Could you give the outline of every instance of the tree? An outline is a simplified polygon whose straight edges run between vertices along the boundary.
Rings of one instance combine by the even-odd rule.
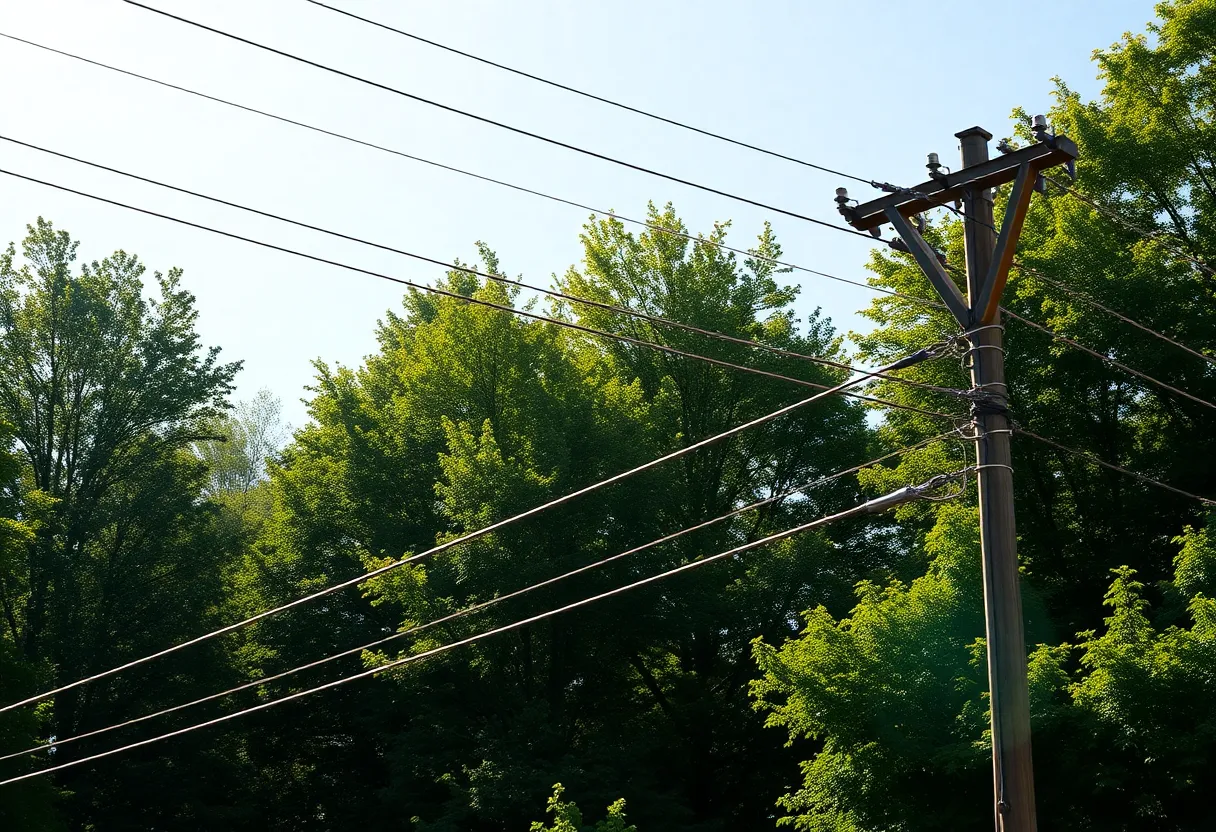
[[[390,674],[391,683],[308,713],[306,742],[297,729],[289,753],[265,731],[266,765],[293,752],[299,795],[318,793],[317,778],[345,778],[356,769],[361,787],[326,796],[324,814],[331,824],[376,826],[379,816],[415,816],[418,830],[489,829],[522,824],[557,776],[605,804],[625,790],[638,818],[665,829],[710,830],[765,820],[778,793],[768,776],[790,760],[780,743],[760,733],[745,696],[751,636],[788,633],[793,614],[808,603],[840,604],[857,578],[886,573],[893,553],[886,537],[855,526],[787,542],[761,556],[682,578],[678,586],[659,587]],[[307,424],[270,471],[276,510],[246,571],[264,604],[414,553],[805,397],[805,389],[593,338],[484,307],[415,292],[378,327],[380,350],[357,369],[320,366]],[[834,398],[748,434],[369,583],[364,596],[335,595],[322,610],[300,610],[259,630],[256,649],[268,670],[345,648],[555,575],[864,459],[870,448],[863,410]],[[713,245],[655,231],[635,237],[611,219],[586,225],[583,264],[561,278],[567,291],[813,355],[839,357],[840,343],[818,314],[800,328],[788,308],[795,289],[778,284],[772,262],[781,252],[770,230],[762,232],[755,256],[737,259]],[[370,658],[378,662],[526,615],[724,548],[861,499],[858,485],[840,481],[620,564],[501,606]],[[587,325],[830,384],[843,377],[839,371],[649,324],[598,308],[573,303],[551,310]],[[520,302],[519,294],[468,272],[450,272],[443,287],[505,306]],[[650,212],[655,225],[683,229],[671,207]],[[494,253],[481,245],[482,271],[502,272]]]
[[[23,519],[18,497],[21,466],[18,457],[10,451],[12,433],[8,426],[0,422],[0,590],[2,594],[4,627],[0,643],[0,702],[19,698],[32,682],[33,672],[29,664],[21,660],[15,648],[19,628],[16,609],[10,599],[20,594],[21,562],[25,549],[36,535],[28,511]],[[54,788],[48,780],[30,782],[0,790],[0,820],[6,828],[38,830],[61,829],[54,808]],[[38,729],[38,716],[33,712],[17,712],[0,715],[0,755],[30,747],[35,741]]]
[[[193,298],[181,285],[181,270],[155,275],[159,298],[143,298],[143,264],[122,250],[72,272],[78,243],[40,218],[22,243],[23,264],[12,245],[0,258],[0,420],[10,423],[20,468],[13,490],[19,515],[37,519],[5,564],[6,644],[30,670],[17,696],[80,677],[165,646],[207,628],[219,601],[221,565],[229,555],[213,533],[213,511],[200,497],[207,470],[188,450],[224,408],[238,364],[219,363],[218,348],[201,350]],[[217,650],[205,650],[56,697],[41,731],[64,737],[132,715],[225,677],[224,663]],[[120,770],[79,768],[59,781],[80,795],[66,806],[75,823],[121,829],[164,813],[200,812],[199,790],[180,778],[141,768],[135,758]],[[123,811],[123,802],[133,796],[136,775],[146,790],[160,781],[163,802]]]
[[[1199,829],[1209,820],[1197,801],[1197,760],[1211,760],[1209,702],[1216,682],[1203,667],[1213,643],[1207,590],[1208,534],[1180,529],[1205,523],[1201,505],[1022,438],[1014,443],[1019,534],[1030,659],[1034,752],[1040,816],[1077,829]],[[1132,36],[1095,56],[1106,84],[1100,101],[1084,103],[1061,82],[1051,120],[1080,144],[1080,186],[1149,237],[1053,186],[1033,201],[1014,269],[1005,301],[1009,309],[1209,401],[1216,397],[1216,379],[1207,363],[1092,309],[1079,291],[1211,354],[1216,342],[1212,276],[1201,264],[1212,250],[1210,104],[1215,100],[1210,46],[1216,38],[1216,3],[1207,0],[1161,3],[1153,40]],[[790,824],[814,830],[919,830],[984,823],[990,785],[987,726],[978,563],[959,559],[973,531],[951,510],[900,514],[910,536],[909,563],[930,563],[916,579],[863,585],[848,616],[812,607],[802,636],[782,645],[764,641],[755,648],[765,674],[754,689],[760,705],[803,751],[803,785],[781,799]],[[1011,320],[1006,320],[1007,365],[1014,419],[1034,431],[1196,493],[1213,493],[1213,411],[1121,372]],[[889,295],[866,310],[878,328],[859,340],[863,357],[877,362],[950,330],[939,309]],[[874,255],[872,283],[905,296],[934,297],[910,257]],[[956,465],[964,458],[933,448],[907,456],[898,468],[864,477],[875,484]],[[935,435],[941,427],[916,413],[892,413],[878,432],[893,443]],[[967,386],[961,368],[938,362],[912,368],[906,377],[953,387]],[[960,224],[947,219],[928,233],[954,263],[963,259]],[[882,396],[925,407],[941,403],[924,390],[880,382]],[[1018,110],[1014,141],[1030,139],[1025,113]]]
[[[924,830],[975,826],[986,822],[990,759],[981,595],[974,516],[959,507],[943,511],[926,545],[934,558],[927,574],[905,585],[859,587],[858,604],[848,618],[837,621],[820,608],[807,614],[804,634],[778,648],[758,640],[755,653],[765,676],[752,685],[759,706],[769,714],[768,724],[786,729],[793,739],[814,739],[821,750],[803,764],[803,787],[781,798],[787,822],[803,830]],[[1211,824],[1204,785],[1216,746],[1216,708],[1212,706],[1216,657],[1216,603],[1206,593],[1216,589],[1216,518],[1208,527],[1179,536],[1174,579],[1161,589],[1168,600],[1156,625],[1150,619],[1143,586],[1126,566],[1116,569],[1104,601],[1110,612],[1101,631],[1080,632],[1076,645],[1039,645],[1029,657],[1039,814],[1066,829],[1200,830]]]
[[[548,827],[542,822],[534,822],[530,827],[530,832],[636,832],[636,826],[625,824],[624,807],[626,803],[622,800],[617,800],[607,808],[607,817],[592,827],[583,827],[581,812],[573,802],[563,801],[564,787],[559,783],[554,785],[554,793],[549,799],[547,807],[549,813],[554,815],[553,826]]]
[[[270,390],[263,388],[251,399],[238,402],[232,413],[225,413],[218,417],[212,429],[216,438],[207,438],[193,443],[194,452],[206,463],[211,478],[206,492],[211,496],[222,494],[247,494],[266,478],[267,464],[282,448],[288,432],[282,421],[282,403]]]

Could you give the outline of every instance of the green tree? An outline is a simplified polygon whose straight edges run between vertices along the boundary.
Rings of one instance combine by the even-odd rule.
[[[359,693],[360,709],[312,709],[306,732],[295,731],[293,795],[316,794],[318,781],[357,768],[362,786],[325,798],[328,823],[377,825],[377,812],[416,817],[419,830],[487,829],[527,823],[527,811],[558,777],[607,804],[628,781],[630,805],[644,822],[670,829],[715,829],[767,820],[778,791],[766,775],[793,761],[777,740],[760,733],[745,692],[754,633],[789,634],[794,613],[808,604],[847,602],[854,580],[887,571],[896,553],[884,534],[863,534],[861,525],[788,542],[759,557],[687,577],[671,590],[658,588],[391,674],[391,690]],[[356,370],[319,364],[311,418],[270,471],[276,513],[253,549],[247,574],[258,605],[434,545],[804,397],[806,389],[597,339],[461,301],[410,293],[402,313],[389,313],[378,329],[380,350]],[[836,398],[711,449],[370,583],[363,599],[350,592],[262,627],[249,653],[271,669],[359,643],[562,572],[864,459],[870,438],[862,408]],[[817,314],[801,328],[788,309],[795,290],[779,284],[770,260],[781,253],[770,230],[760,235],[756,256],[736,260],[713,245],[658,232],[634,236],[612,220],[587,224],[583,264],[561,278],[565,290],[811,354],[840,356],[839,340]],[[417,650],[674,565],[860,499],[857,483],[840,482],[611,567],[448,626],[404,647]],[[835,370],[649,325],[620,314],[577,304],[552,309],[587,325],[830,384],[843,377]],[[467,272],[450,272],[443,286],[451,291],[507,305],[522,302],[516,292]],[[671,207],[650,212],[656,225],[683,229]],[[483,271],[501,273],[494,252],[480,246]],[[283,754],[270,727],[265,748]]]
[[[802,765],[803,786],[781,798],[787,824],[816,832],[963,828],[985,824],[991,780],[981,590],[973,513],[958,507],[943,511],[925,544],[933,559],[927,574],[906,585],[859,586],[857,606],[847,618],[836,620],[821,608],[807,614],[803,634],[779,648],[758,640],[755,653],[764,674],[752,687],[769,725],[784,728],[793,739],[811,739],[819,750]],[[1179,537],[1174,579],[1160,589],[1174,600],[1153,623],[1142,585],[1128,567],[1118,568],[1104,600],[1110,611],[1101,631],[1080,632],[1077,645],[1039,646],[1030,655],[1030,680],[1039,816],[1064,829],[1197,830],[1210,826],[1205,787],[1216,744],[1213,667],[1216,654],[1216,602],[1203,593],[1216,587],[1216,523]]]
[[[214,436],[193,443],[193,450],[207,466],[210,478],[207,492],[209,496],[220,494],[247,494],[266,478],[267,464],[282,448],[286,440],[288,430],[282,420],[282,404],[269,389],[262,389],[251,399],[238,402],[231,413],[220,415],[213,427]]]
[[[636,832],[636,827],[625,823],[624,800],[617,800],[607,808],[607,816],[592,827],[583,825],[581,813],[576,804],[562,800],[565,788],[559,783],[554,785],[554,794],[549,798],[547,809],[554,817],[552,826],[547,826],[542,822],[534,822],[530,827],[530,832]]]
[[[1198,829],[1208,821],[1196,797],[1197,760],[1210,758],[1212,676],[1200,667],[1212,645],[1205,594],[1207,537],[1188,531],[1181,560],[1170,542],[1185,525],[1203,522],[1200,505],[1019,437],[1014,444],[1020,553],[1023,562],[1039,815],[1076,829]],[[1098,312],[1035,274],[1088,294],[1210,354],[1216,342],[1212,276],[1195,263],[1212,252],[1210,105],[1216,98],[1210,44],[1216,41],[1216,2],[1185,0],[1161,5],[1149,37],[1130,36],[1095,56],[1105,84],[1100,100],[1084,103],[1062,83],[1051,120],[1080,144],[1081,188],[1153,234],[1147,238],[1054,186],[1034,199],[1017,256],[1028,270],[1013,270],[1006,307],[1209,401],[1216,398],[1216,379],[1207,363]],[[855,609],[846,616],[813,609],[802,636],[784,645],[765,641],[756,647],[765,675],[754,688],[760,704],[803,750],[803,786],[782,798],[790,823],[817,830],[934,829],[985,823],[990,785],[981,614],[977,563],[958,560],[966,528],[942,535],[951,511],[903,511],[911,564],[929,561],[927,572],[911,581],[862,586]],[[1007,366],[1014,419],[1032,430],[1197,493],[1215,492],[1213,411],[1145,383],[1007,319]],[[939,309],[888,295],[866,310],[878,328],[859,339],[862,356],[876,362],[952,329]],[[933,291],[909,257],[874,255],[874,285],[930,300]],[[932,448],[906,457],[894,471],[871,473],[867,481],[880,484],[962,461]],[[915,441],[941,429],[918,413],[892,412],[879,432],[887,441]],[[912,379],[958,387],[967,383],[960,367],[930,362],[907,372]],[[960,224],[947,218],[929,231],[952,262],[963,261]],[[881,395],[925,407],[941,403],[925,391],[880,382]],[[1023,111],[1013,140],[1030,139]]]
[[[20,565],[27,547],[35,536],[33,513],[27,508],[23,512],[18,498],[21,467],[18,456],[11,452],[12,433],[8,426],[0,421],[0,600],[4,601],[2,635],[0,639],[0,701],[10,701],[19,698],[33,682],[33,668],[21,659],[16,649],[19,627],[16,608],[11,599],[20,595],[22,570]],[[0,790],[0,821],[6,828],[38,830],[60,829],[54,809],[54,789],[49,781],[39,779]],[[34,744],[39,727],[38,716],[32,711],[0,714],[0,755],[29,747]]]
[[[208,629],[222,592],[221,567],[230,554],[218,545],[212,507],[200,500],[207,471],[189,449],[224,408],[238,364],[220,364],[216,347],[204,352],[197,337],[194,299],[181,285],[179,269],[155,276],[158,298],[144,298],[143,264],[122,250],[72,272],[78,243],[40,218],[22,242],[22,260],[12,245],[0,258],[0,419],[11,424],[20,469],[12,491],[21,515],[38,521],[5,561],[4,599],[8,646],[30,670],[16,697],[107,668]],[[73,825],[123,829],[162,823],[154,818],[202,816],[207,804],[228,799],[204,793],[225,780],[220,770],[205,788],[134,757],[123,766],[73,770],[58,781],[77,796],[64,804]],[[57,696],[39,733],[66,736],[144,712],[226,677],[225,662],[213,648]],[[157,792],[161,800],[139,803],[138,793]]]

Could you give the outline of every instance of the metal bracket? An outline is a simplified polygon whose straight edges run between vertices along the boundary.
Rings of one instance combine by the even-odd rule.
[[[1014,180],[1015,171],[1028,162],[1035,173],[1051,167],[1075,161],[1078,154],[1077,146],[1065,136],[1053,136],[1052,143],[1040,142],[967,168],[926,181],[906,189],[852,207],[847,219],[854,228],[865,231],[886,221],[886,208],[897,205],[907,215],[920,213],[963,197],[968,189],[977,191],[998,186]]]
[[[1001,296],[1007,280],[1015,249],[1029,206],[1036,174],[1028,161],[1019,165],[1013,188],[1009,198],[990,267],[977,296],[971,300],[973,318],[965,326],[975,326],[991,323],[997,314]]]
[[[950,174],[942,174],[931,165],[931,179],[912,188],[896,188],[894,193],[854,206],[843,205],[839,190],[837,200],[848,223],[858,230],[872,231],[888,221],[894,226],[951,313],[965,330],[993,322],[999,311],[999,302],[1007,280],[1016,244],[1027,214],[1036,178],[1044,170],[1058,164],[1074,165],[1078,153],[1076,145],[1066,137],[1045,134],[1038,143],[975,164]],[[971,275],[966,298],[939,263],[935,253],[908,219],[938,205],[964,197],[970,202],[982,197],[988,189],[1010,181],[1014,183],[990,266],[986,275]],[[972,243],[969,236],[967,244],[970,260]],[[991,138],[985,131],[979,131],[985,140]]]
[[[910,252],[914,257],[945,303],[948,309],[965,330],[969,325],[970,319],[970,308],[956,285],[938,261],[936,253],[919,232],[899,210],[896,206],[891,206],[886,209],[886,216],[906,243]]]

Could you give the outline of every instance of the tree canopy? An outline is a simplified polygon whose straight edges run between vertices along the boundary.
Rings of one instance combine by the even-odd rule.
[[[816,283],[794,284],[772,227],[758,226],[749,242],[725,221],[696,233],[670,204],[648,206],[648,227],[635,232],[610,215],[586,220],[580,261],[553,278],[562,293],[595,303],[548,300],[499,280],[506,268],[489,244],[435,282],[448,296],[412,290],[375,325],[376,350],[353,367],[315,360],[305,423],[289,431],[273,392],[236,396],[239,366],[205,343],[182,270],[151,273],[129,252],[78,265],[76,239],[40,218],[0,258],[0,706],[107,669],[412,556],[803,399],[807,387],[678,355],[684,351],[826,387],[847,378],[839,363],[878,367],[955,331],[911,257],[885,249],[872,254],[867,332],[844,337],[815,307]],[[970,485],[948,500],[831,524],[655,584],[235,720],[0,788],[0,825],[21,830],[412,830],[416,832],[709,832],[789,826],[810,832],[908,832],[977,827],[989,822],[991,759],[976,496]],[[923,411],[960,413],[959,401],[932,387],[967,388],[966,370],[949,356],[867,384],[866,393],[913,408],[893,411],[837,395],[347,589],[0,717],[0,780],[185,727],[446,645],[807,522],[969,463],[968,443]],[[1092,455],[1196,494],[1216,495],[1216,411],[1140,379],[1011,318],[1005,321],[1012,414],[1019,427],[1082,452],[1069,454],[1022,433],[1013,443],[1039,814],[1044,829],[1206,830],[1216,724],[1216,515],[1200,502],[1096,464]],[[1005,298],[1008,310],[1200,398],[1216,402],[1216,365],[1095,308],[1095,300],[1212,357],[1216,348],[1216,156],[1214,136],[1216,0],[1163,2],[1150,29],[1094,54],[1104,89],[1088,102],[1059,79],[1050,121],[1081,147],[1078,183],[1051,180],[1033,200]],[[943,213],[924,232],[954,264],[964,261],[961,223]],[[77,741],[74,737],[241,685],[242,691]],[[765,351],[661,323],[666,318],[773,348]],[[703,522],[705,526],[601,566],[596,562]],[[1010,143],[1032,141],[1026,112],[1015,108]],[[517,597],[507,594],[594,565]],[[562,322],[626,337],[608,341]],[[349,656],[280,676],[344,650]]]

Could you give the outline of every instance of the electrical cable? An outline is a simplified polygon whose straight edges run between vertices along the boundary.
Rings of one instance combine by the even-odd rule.
[[[772,495],[766,498],[627,550],[509,593],[495,597],[362,645],[272,675],[251,680],[223,691],[121,722],[72,736],[66,737],[0,756],[1,761],[58,748],[80,740],[93,737],[265,685],[352,655],[357,655],[399,639],[419,633],[579,575],[589,572],[700,530],[795,495],[817,488],[848,475],[955,435],[957,431],[948,431],[865,462]]]
[[[1147,230],[1137,225],[1116,211],[1105,206],[1065,183],[1050,176],[1044,176],[1045,180],[1072,197],[1096,210],[1144,239],[1161,242],[1166,249],[1176,256],[1189,262],[1211,276],[1216,276],[1216,270],[1195,256],[1168,243],[1167,239],[1176,239],[1172,234],[1157,230]]]
[[[1113,367],[1143,380],[1155,386],[1215,410],[1215,404],[1148,375],[1064,335],[1058,333],[1044,325],[1013,312],[1002,305],[999,309],[1001,313],[1023,324],[1046,334],[1053,339],[1096,358]],[[946,265],[947,270],[959,275],[958,268]],[[1005,350],[994,345],[982,345],[983,348]]]
[[[1151,335],[1211,364],[1216,365],[1216,359],[1188,346],[1183,343],[1122,314],[1100,302],[1081,290],[1073,289],[1044,275],[1040,270],[1015,261],[1014,265],[1022,271],[1066,294],[1117,319]]]
[[[308,223],[132,173],[0,134],[0,140],[187,195],[338,238],[418,260],[475,275],[543,294],[573,303],[597,308],[644,320],[650,323],[683,330],[714,339],[766,352],[851,372],[864,372],[864,370],[842,362],[818,356],[813,356],[704,328],[627,307],[595,300],[532,284],[498,274],[446,264],[442,261],[362,238],[335,231]],[[958,397],[966,397],[965,392],[930,384],[881,374],[875,377]],[[825,389],[827,385],[815,385],[819,389]],[[560,319],[544,318],[550,322]]]
[[[872,241],[873,237],[869,234],[755,200],[629,162],[467,111],[430,99],[269,46],[132,0],[122,0],[126,3],[166,17],[348,79],[499,128],[623,167],[740,202]]]
[[[403,558],[314,592],[302,597],[148,655],[0,707],[0,713],[37,702],[49,697],[110,676],[160,658],[350,587],[414,562],[431,557],[456,546],[482,537],[519,521],[548,510],[702,448],[766,423],[867,380],[870,373],[848,379],[835,387],[796,402],[617,474],[476,530],[454,538],[418,554]],[[919,350],[880,369],[887,372],[916,364],[938,356],[945,345],[934,345]]]
[[[465,58],[605,104],[642,116],[766,155],[865,184],[874,185],[871,180],[837,170],[742,141],[582,90],[445,45],[421,36],[316,0],[307,0],[317,6],[372,26],[380,28]]]
[[[1049,335],[1053,339],[1066,344],[1080,351],[1097,358],[1113,367],[1150,383],[1160,388],[1210,408],[1216,409],[1216,405],[1210,402],[1157,379],[1105,355],[1066,336],[1062,335],[1043,325],[1015,313],[1002,306],[1001,311],[1009,317],[1025,325]]]
[[[0,787],[90,762],[228,721],[345,684],[372,676],[553,617],[721,560],[735,557],[751,550],[765,546],[830,523],[866,514],[876,514],[931,493],[946,482],[966,474],[962,471],[933,478],[917,486],[906,487],[837,513],[802,524],[595,595],[419,653],[406,656],[366,670],[250,707],[129,744],[36,771],[0,780]]]
[[[720,242],[623,215],[617,212],[596,207],[422,157],[355,137],[154,78],[9,34],[0,31],[1,37],[71,59],[193,96],[361,146],[534,196],[608,217],[661,233],[679,237],[695,243],[701,243],[757,260],[934,308],[944,309],[945,305],[938,300],[910,295],[867,283],[842,277],[787,261],[769,257]]]
[[[1072,448],[1032,432],[1025,428],[1016,425],[1013,432],[1029,437],[1063,452],[1089,461],[1106,468],[1132,477],[1142,482],[1198,501],[1209,506],[1216,506],[1216,501],[1167,484],[1143,474],[1103,460],[1090,452]]]
[[[208,232],[320,263],[375,277],[464,303],[490,308],[523,318],[544,322],[575,331],[717,366],[821,390],[835,389],[826,385],[758,368],[706,356],[658,343],[597,329],[581,324],[524,310],[343,263],[157,212],[4,169],[0,169],[0,173],[20,179]],[[943,419],[955,419],[951,415],[857,393],[842,392],[845,396],[898,409],[903,409]],[[415,254],[407,254],[412,258],[483,278],[488,276],[471,268],[452,264]],[[872,372],[863,370],[867,379],[887,372],[881,368]]]
[[[1216,359],[1123,314],[1103,304],[1083,291],[1071,288],[1047,276],[1040,270],[1025,264],[1014,258],[1011,265],[1061,292],[1163,341],[1177,347],[1190,354],[1216,366]],[[951,205],[942,206],[964,220],[971,220],[999,234],[999,230],[996,226]],[[1044,176],[1045,179],[1101,210],[1099,206],[1066,185],[1048,176]],[[1131,227],[1147,239],[1156,239],[1152,235]],[[916,194],[908,189],[895,188],[896,191],[905,191]]]

